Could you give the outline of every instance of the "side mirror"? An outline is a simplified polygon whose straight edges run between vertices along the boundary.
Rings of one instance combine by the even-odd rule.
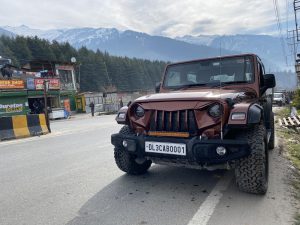
[[[263,83],[264,81],[264,86],[266,89],[270,88],[274,88],[276,86],[276,82],[275,75],[273,74],[266,74],[264,75],[264,79]]]
[[[155,93],[159,93],[161,85],[161,82],[157,82],[159,83],[156,83],[155,88]]]
[[[263,76],[263,80],[261,82],[261,86],[260,90],[261,94],[263,94],[268,90],[266,89],[273,88],[276,86],[276,82],[274,74],[266,74]]]

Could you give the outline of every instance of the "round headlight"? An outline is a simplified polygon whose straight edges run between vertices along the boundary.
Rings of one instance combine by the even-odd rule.
[[[145,113],[144,109],[139,105],[138,105],[135,110],[135,113],[137,117],[143,117]]]
[[[221,116],[222,112],[222,106],[220,104],[217,104],[213,105],[213,106],[209,108],[208,113],[210,116],[216,118]]]

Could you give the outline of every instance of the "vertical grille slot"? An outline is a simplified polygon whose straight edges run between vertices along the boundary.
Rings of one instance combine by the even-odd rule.
[[[186,118],[185,111],[179,111],[179,131],[184,132],[186,131]]]
[[[169,112],[165,111],[164,114],[164,130],[167,131],[171,131],[171,129],[170,116],[171,112]]]
[[[178,116],[178,112],[176,111],[170,113],[172,114],[171,117],[171,125],[172,123],[171,130],[174,131],[178,131],[179,128],[178,123],[178,119],[177,121]]]
[[[157,111],[157,119],[156,124],[157,122],[156,127],[157,131],[162,131],[163,129],[163,111]]]
[[[197,127],[195,118],[193,110],[189,110],[188,113],[188,125],[190,134],[196,134],[197,132]]]
[[[157,111],[153,111],[151,115],[150,122],[150,129],[151,131],[155,131],[156,129],[156,115]]]

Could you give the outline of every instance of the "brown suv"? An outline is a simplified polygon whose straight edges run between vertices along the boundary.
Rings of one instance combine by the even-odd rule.
[[[112,135],[111,142],[115,146],[114,155],[117,166],[126,173],[136,175],[145,173],[150,167],[152,162],[159,164],[174,165],[192,168],[213,169],[234,168],[237,186],[243,191],[260,194],[266,193],[268,181],[268,149],[274,149],[274,115],[272,111],[272,100],[270,95],[266,95],[266,90],[275,87],[275,79],[273,74],[265,74],[264,67],[259,57],[253,54],[238,55],[203,59],[170,64],[166,67],[162,82],[156,87],[156,94],[148,95],[137,99],[127,107],[123,107],[118,113],[116,119],[119,124],[124,124],[119,133]]]

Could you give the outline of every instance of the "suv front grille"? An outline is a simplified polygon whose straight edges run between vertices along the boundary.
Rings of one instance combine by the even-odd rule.
[[[191,136],[192,135],[197,133],[197,127],[195,118],[194,114],[194,110],[190,110],[170,111],[154,110],[151,116],[150,123],[150,131],[157,131],[178,132],[189,132]]]

